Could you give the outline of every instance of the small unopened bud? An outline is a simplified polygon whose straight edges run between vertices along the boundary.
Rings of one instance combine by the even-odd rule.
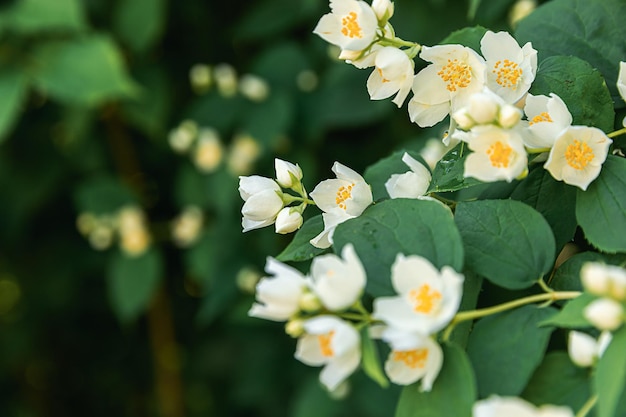
[[[196,64],[191,67],[189,74],[190,82],[193,90],[198,94],[201,94],[209,90],[211,86],[212,82],[211,73],[211,67],[205,64]]]
[[[595,327],[601,330],[605,330],[614,331],[622,325],[624,321],[624,309],[621,303],[609,298],[600,298],[593,301],[583,310],[584,317]]]
[[[268,83],[263,79],[255,75],[247,74],[242,76],[239,83],[239,90],[244,96],[253,101],[258,102],[264,101],[268,97],[270,89]]]
[[[299,165],[295,164],[276,158],[275,160],[276,182],[284,188],[292,188],[299,183],[302,178],[303,174],[301,169]]]
[[[188,151],[193,143],[198,132],[198,127],[194,120],[185,120],[178,126],[170,131],[168,138],[169,145],[176,153],[184,153]]]
[[[319,311],[321,309],[322,305],[318,297],[314,294],[310,292],[305,292],[300,298],[298,304],[302,311],[311,313]]]
[[[458,110],[452,114],[452,117],[457,124],[459,128],[465,130],[469,130],[476,125],[475,121],[470,116],[467,109],[463,108]]]
[[[293,338],[297,338],[301,336],[304,332],[304,321],[301,319],[293,319],[288,321],[285,325],[285,333]]]
[[[232,66],[228,64],[223,63],[215,66],[213,72],[214,78],[219,92],[222,96],[227,97],[231,97],[235,95],[237,91],[237,75],[236,70]]]
[[[588,334],[576,331],[570,331],[568,341],[568,353],[573,363],[580,367],[588,367],[592,365],[596,359],[597,353],[597,340]]]
[[[198,134],[198,138],[193,157],[196,167],[203,172],[208,173],[215,171],[219,166],[223,158],[223,147],[218,133],[215,129],[209,128],[202,128]]]
[[[389,19],[393,16],[394,10],[394,4],[389,0],[373,0],[371,7],[376,15],[380,25],[384,26]]]
[[[509,14],[509,22],[512,27],[515,27],[518,22],[525,17],[531,13],[537,6],[537,0],[517,0],[512,7]]]
[[[96,216],[92,213],[88,212],[80,213],[76,220],[76,225],[78,230],[83,236],[87,236],[96,226],[98,223]]]
[[[476,124],[489,124],[495,121],[498,115],[499,105],[494,98],[487,94],[481,93],[477,93],[470,96],[467,111],[470,117],[474,120]]]
[[[229,169],[235,176],[248,175],[261,152],[261,148],[256,139],[247,134],[238,134],[233,140],[227,162]]]
[[[510,104],[506,104],[500,107],[498,118],[498,123],[504,128],[511,128],[517,124],[521,119],[522,115],[522,111],[516,107]]]
[[[111,245],[113,241],[113,237],[114,233],[112,228],[104,225],[99,224],[94,227],[88,234],[88,240],[93,249],[98,250],[103,250],[108,249]]]
[[[276,233],[282,234],[286,234],[294,232],[302,226],[303,222],[303,218],[300,212],[296,209],[292,207],[284,207],[278,214],[276,219],[275,226]]]
[[[609,289],[609,280],[603,265],[593,262],[587,262],[581,267],[580,274],[582,285],[586,291],[592,294],[602,296],[606,295]]]

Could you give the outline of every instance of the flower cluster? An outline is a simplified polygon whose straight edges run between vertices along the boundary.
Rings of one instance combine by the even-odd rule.
[[[334,254],[327,254],[313,258],[308,276],[269,256],[265,271],[272,275],[261,278],[256,288],[256,302],[249,311],[249,315],[270,320],[286,322],[286,333],[298,338],[295,357],[307,365],[324,367],[319,380],[332,392],[351,374],[357,369],[361,361],[361,336],[357,328],[371,325],[368,337],[381,338],[390,345],[391,351],[385,363],[385,371],[392,382],[403,386],[421,380],[421,388],[426,391],[430,390],[442,366],[443,354],[436,340],[436,333],[448,324],[458,309],[462,292],[463,276],[446,266],[440,272],[425,258],[399,254],[392,267],[392,282],[398,296],[376,298],[372,315],[366,311],[361,302],[361,297],[366,284],[366,274],[353,246],[349,243],[342,248],[341,257]]]

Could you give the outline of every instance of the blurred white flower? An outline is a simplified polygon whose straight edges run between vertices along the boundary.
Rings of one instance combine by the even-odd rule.
[[[181,154],[186,152],[190,149],[194,142],[198,133],[198,127],[195,121],[191,120],[183,120],[178,126],[171,130],[168,136],[168,142],[171,148],[176,152]]]
[[[311,265],[311,286],[313,291],[319,298],[324,307],[331,311],[341,311],[355,304],[360,298],[366,283],[366,275],[362,264],[352,244],[347,244],[342,248],[341,257],[334,254],[328,254],[319,256],[314,258]]]
[[[239,81],[239,90],[241,94],[252,101],[257,102],[262,102],[269,96],[270,90],[269,83],[268,85],[267,81],[260,77],[252,74],[244,74]]]
[[[118,212],[116,222],[120,239],[119,243],[120,247],[125,254],[134,257],[139,256],[147,250],[151,242],[151,238],[147,229],[145,215],[143,211],[137,206],[123,206]]]
[[[597,178],[606,159],[612,140],[598,128],[583,126],[571,126],[560,134],[551,150],[544,167],[555,179],[580,188],[585,191],[590,183]]]
[[[408,332],[415,332],[425,335],[430,335],[444,328],[454,316],[459,307],[462,295],[462,288],[464,277],[449,266],[445,266],[439,271],[425,258],[415,255],[406,256],[398,254],[392,266],[392,284],[398,295],[389,297],[379,297],[374,300],[374,306],[373,317],[382,321],[391,327]]]
[[[230,172],[235,175],[246,175],[250,173],[256,160],[257,160],[261,153],[261,146],[255,138],[248,134],[237,134],[233,139],[227,159],[227,165]]]
[[[209,65],[203,64],[196,64],[191,67],[189,74],[190,82],[193,90],[198,94],[201,94],[209,90],[212,84],[212,69]]]
[[[583,316],[595,327],[600,330],[604,330],[613,331],[619,328],[624,322],[625,318],[624,311],[624,307],[621,303],[610,298],[601,297],[591,302],[583,309]]]
[[[612,338],[611,332],[606,331],[602,332],[598,339],[595,338],[585,333],[576,331],[570,331],[568,339],[568,353],[573,363],[581,367],[590,367],[600,358],[608,346]]]
[[[607,296],[620,301],[626,301],[626,269],[613,265],[609,265],[598,262],[586,262],[581,268],[580,272],[581,276],[581,281],[585,290],[592,294],[600,296]]]
[[[566,406],[544,405],[538,407],[518,397],[502,397],[493,395],[485,399],[478,401],[474,404],[472,417],[552,417],[574,417],[573,411]]]
[[[320,374],[320,381],[328,390],[333,391],[355,371],[359,365],[361,360],[360,339],[358,331],[349,323],[337,317],[328,315],[322,315],[304,321],[305,334],[298,339],[295,356],[299,360],[305,364],[312,366],[325,366]]]
[[[174,243],[180,247],[187,247],[193,244],[198,238],[202,229],[203,221],[203,214],[201,209],[196,206],[189,206],[184,208],[180,214],[174,219],[171,225],[171,232]]]
[[[218,90],[221,95],[225,97],[230,97],[234,96],[237,92],[238,88],[238,84],[237,73],[235,69],[232,65],[225,63],[220,63],[213,68],[213,76]]]
[[[194,151],[193,160],[196,167],[206,173],[214,172],[219,166],[223,157],[223,146],[218,133],[214,128],[202,128],[198,133],[198,137]]]

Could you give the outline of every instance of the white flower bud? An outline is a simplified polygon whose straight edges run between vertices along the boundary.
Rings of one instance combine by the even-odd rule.
[[[607,294],[609,287],[609,282],[607,274],[605,272],[604,268],[601,264],[593,262],[586,262],[581,268],[580,273],[582,285],[586,291],[592,294],[602,296]]]
[[[285,333],[293,338],[297,338],[301,336],[304,332],[304,321],[301,319],[293,319],[288,321],[285,325]]]
[[[373,0],[371,7],[376,15],[379,22],[386,23],[393,14],[394,12],[394,4],[389,0]]]
[[[597,340],[588,334],[576,331],[570,331],[568,341],[568,353],[573,363],[580,367],[588,367],[592,365],[596,359],[597,353]]]
[[[286,234],[291,233],[297,230],[302,226],[303,222],[303,218],[300,212],[296,208],[290,207],[285,207],[277,214],[275,225],[276,233],[282,234]]]
[[[488,124],[494,122],[498,116],[499,104],[494,98],[487,94],[483,93],[477,93],[472,95],[469,99],[468,107],[467,111],[470,117],[478,124]]]
[[[456,111],[452,114],[452,117],[457,124],[459,128],[464,130],[468,130],[475,126],[476,122],[470,116],[466,108],[461,109]]]
[[[601,330],[605,330],[614,331],[622,325],[624,321],[624,309],[621,303],[609,298],[600,298],[593,301],[584,309],[583,314],[584,316],[592,325]]]
[[[232,66],[228,64],[223,63],[215,66],[213,72],[214,77],[218,90],[222,96],[227,97],[231,97],[235,95],[237,91],[237,75],[236,70]]]
[[[498,123],[504,128],[511,128],[517,124],[521,119],[522,115],[522,111],[516,107],[510,104],[506,104],[500,107],[498,118]]]
[[[196,93],[201,94],[205,92],[211,87],[212,81],[211,67],[205,64],[196,64],[191,67],[189,74],[190,81],[192,88]]]
[[[244,96],[253,101],[258,102],[264,101],[268,97],[270,89],[268,83],[263,79],[255,75],[247,74],[242,76],[239,82],[239,90]]]
[[[171,148],[178,153],[184,153],[188,151],[196,138],[198,131],[198,127],[194,120],[185,120],[178,126],[169,132],[168,141]]]
[[[276,158],[275,163],[276,179],[279,185],[285,188],[292,188],[299,183],[302,178],[303,174],[301,169],[299,165],[295,164]]]
[[[322,306],[321,302],[317,296],[313,293],[308,291],[303,293],[300,297],[298,301],[298,305],[300,309],[306,312],[312,313],[316,312],[320,310]]]

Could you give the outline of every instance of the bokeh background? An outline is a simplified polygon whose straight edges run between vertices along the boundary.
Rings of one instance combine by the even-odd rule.
[[[265,0],[225,2],[198,0],[2,0],[0,10],[0,417],[116,416],[225,417],[392,416],[399,389],[382,389],[359,372],[350,381],[350,388],[341,399],[332,398],[318,385],[318,371],[293,360],[295,341],[284,334],[283,325],[247,317],[256,281],[262,276],[266,256],[276,256],[291,240],[268,228],[242,234],[237,176],[257,174],[272,177],[275,156],[303,167],[305,187],[311,191],[319,181],[333,176],[330,168],[335,160],[358,171],[399,149],[425,149],[428,139],[441,138],[441,130],[422,130],[409,122],[406,106],[399,110],[391,101],[371,102],[364,85],[370,70],[359,70],[336,59],[338,51],[312,33],[318,19],[330,10],[326,0]],[[392,22],[399,37],[431,46],[458,29],[479,24],[494,30],[507,29],[515,0],[397,0]],[[317,214],[312,207],[304,216]]]

